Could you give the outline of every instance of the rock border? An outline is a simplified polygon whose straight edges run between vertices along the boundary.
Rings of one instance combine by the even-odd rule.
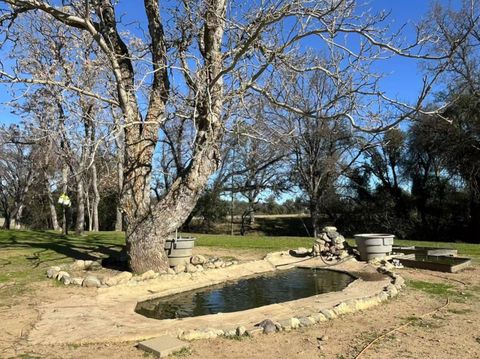
[[[207,327],[178,333],[178,339],[189,341],[205,339],[210,339],[222,336],[227,337],[249,336],[252,337],[262,334],[270,334],[276,332],[289,331],[304,327],[309,327],[321,322],[325,322],[344,315],[368,309],[397,296],[401,289],[405,287],[405,282],[404,278],[389,269],[384,261],[377,268],[378,272],[391,277],[391,283],[384,287],[383,291],[377,294],[339,303],[331,308],[323,309],[318,312],[314,312],[309,315],[300,317],[293,317],[281,320],[267,319],[257,324],[252,328],[247,329],[243,326],[239,326],[225,329],[218,329]],[[323,267],[317,267],[320,269],[326,269]],[[276,329],[272,329],[272,323]]]
[[[155,279],[161,276],[176,275],[187,273],[191,274],[205,271],[211,269],[223,268],[238,264],[237,260],[229,261],[225,261],[216,257],[209,258],[199,255],[193,255],[190,262],[183,265],[179,265],[162,272],[156,272],[151,270],[139,275],[134,275],[130,272],[124,271],[100,279],[98,275],[95,275],[95,271],[102,268],[101,261],[83,260],[75,260],[71,265],[65,264],[49,267],[46,272],[47,277],[58,281],[66,285],[74,285],[84,287],[104,288],[127,284],[134,285],[144,281]],[[85,271],[84,275],[75,277],[66,270],[75,271]]]
[[[120,342],[143,340],[161,335],[169,335],[190,340],[223,336],[227,337],[262,334],[295,329],[302,326],[307,326],[351,312],[368,308],[396,295],[402,286],[403,279],[391,271],[394,267],[388,263],[373,263],[357,262],[354,258],[340,261],[334,266],[328,265],[316,258],[303,258],[293,257],[287,252],[274,252],[269,254],[262,260],[245,262],[226,268],[205,271],[201,273],[162,274],[155,279],[132,284],[129,280],[126,284],[107,287],[95,288],[95,291],[80,291],[70,297],[46,304],[40,308],[40,318],[34,329],[28,334],[28,340],[39,344]],[[138,302],[166,296],[268,272],[292,268],[297,266],[341,271],[349,273],[358,278],[341,291],[328,293],[287,302],[250,309],[244,312],[236,312],[185,318],[181,320],[158,320],[145,317],[133,312]],[[59,337],[56,335],[59,325],[65,328],[67,335]],[[376,273],[379,275],[378,279],[368,279]]]

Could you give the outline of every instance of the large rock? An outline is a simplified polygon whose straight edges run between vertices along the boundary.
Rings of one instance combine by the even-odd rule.
[[[107,278],[104,282],[105,285],[111,286],[128,283],[127,282],[133,277],[132,273],[125,271],[114,276]]]
[[[147,280],[154,279],[158,277],[158,275],[155,271],[151,270],[148,271],[143,273],[139,278],[142,281]]]
[[[205,268],[209,269],[213,269],[216,268],[215,264],[212,262],[208,262],[205,264]]]
[[[186,266],[184,265],[178,265],[173,268],[175,272],[175,274],[177,274],[185,272],[186,268]]]
[[[207,261],[205,257],[201,255],[195,255],[191,257],[190,262],[191,264],[196,265],[203,265]]]
[[[242,336],[246,334],[246,328],[244,326],[240,326],[236,328],[236,335],[238,336]]]
[[[82,286],[85,287],[97,287],[97,288],[101,286],[101,282],[100,281],[96,276],[90,275],[86,277],[85,277],[82,283]]]
[[[275,333],[277,329],[275,324],[272,320],[268,319],[267,319],[257,324],[254,326],[263,328],[263,333],[268,334]]]
[[[213,262],[214,268],[221,268],[225,267],[225,265],[224,261],[220,259],[217,259]]]
[[[345,239],[343,235],[338,235],[334,240],[334,241],[337,245],[339,244],[343,244],[345,241]]]
[[[329,236],[328,237],[327,233],[321,233],[318,238],[319,238],[326,242],[331,242],[331,240]]]
[[[325,226],[322,230],[322,232],[326,232],[326,233],[330,232],[334,232],[337,231],[337,228],[333,226]]]
[[[72,264],[70,265],[70,269],[75,270],[84,270],[86,268],[85,261],[83,260],[77,260]]]
[[[320,312],[323,316],[329,320],[334,319],[337,317],[335,313],[332,310],[328,309],[322,309]]]
[[[302,317],[298,318],[301,327],[307,327],[312,325],[315,324],[315,320],[311,317]]]
[[[190,273],[194,273],[197,272],[197,268],[194,264],[188,263],[186,266],[186,272]]]
[[[58,274],[63,273],[63,274],[61,277],[60,274],[57,278],[59,281],[66,285],[69,285],[71,282],[71,277],[69,273],[65,272],[61,272]]]
[[[65,277],[70,277],[69,273],[65,271],[59,271],[55,277],[58,281],[62,281],[62,278]]]
[[[57,266],[51,266],[47,271],[47,277],[50,278],[56,278],[57,274],[61,271],[61,268]]]
[[[331,231],[326,233],[328,237],[332,240],[335,240],[340,234],[336,231]]]
[[[296,318],[288,318],[290,319],[283,320],[279,322],[279,323],[284,330],[296,329],[297,328],[300,326],[300,321]]]
[[[83,281],[83,278],[79,277],[75,277],[71,278],[71,284],[79,286],[81,286]]]

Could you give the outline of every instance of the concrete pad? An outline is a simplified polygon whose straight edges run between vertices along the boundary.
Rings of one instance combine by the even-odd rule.
[[[141,342],[138,344],[138,348],[143,350],[154,354],[161,358],[166,357],[176,351],[178,351],[188,346],[189,344],[176,338],[169,336],[165,335],[156,338]]]

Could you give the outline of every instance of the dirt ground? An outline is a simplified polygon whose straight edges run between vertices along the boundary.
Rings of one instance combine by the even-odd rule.
[[[355,358],[371,341],[395,328],[408,323],[399,330],[387,334],[362,353],[361,358],[480,358],[480,266],[476,265],[460,273],[452,274],[406,269],[398,271],[410,283],[396,298],[369,310],[346,315],[337,319],[293,331],[247,338],[228,339],[220,338],[193,342],[188,350],[181,351],[173,356],[179,358],[336,358]],[[103,343],[92,345],[33,346],[28,344],[27,335],[38,319],[37,307],[40,303],[51,302],[64,298],[79,290],[93,296],[95,292],[77,288],[57,286],[51,280],[32,284],[28,291],[12,296],[7,303],[0,303],[0,358],[143,358],[152,356],[135,348],[135,343]],[[259,255],[256,251],[234,251],[237,259],[257,259]],[[200,251],[206,255],[226,256],[231,255],[231,250],[223,252],[205,248]],[[58,327],[58,335],[62,336],[62,328]],[[424,283],[433,283],[423,288]],[[6,289],[8,282],[0,290]]]

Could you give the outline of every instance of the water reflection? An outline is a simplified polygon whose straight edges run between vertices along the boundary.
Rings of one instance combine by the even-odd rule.
[[[182,293],[139,303],[134,311],[147,317],[159,319],[168,319],[189,317],[224,312],[232,312],[245,310],[265,305],[284,302],[328,292],[343,290],[354,278],[348,274],[329,270],[297,269],[285,270],[249,278],[216,286],[211,286],[201,289]]]

